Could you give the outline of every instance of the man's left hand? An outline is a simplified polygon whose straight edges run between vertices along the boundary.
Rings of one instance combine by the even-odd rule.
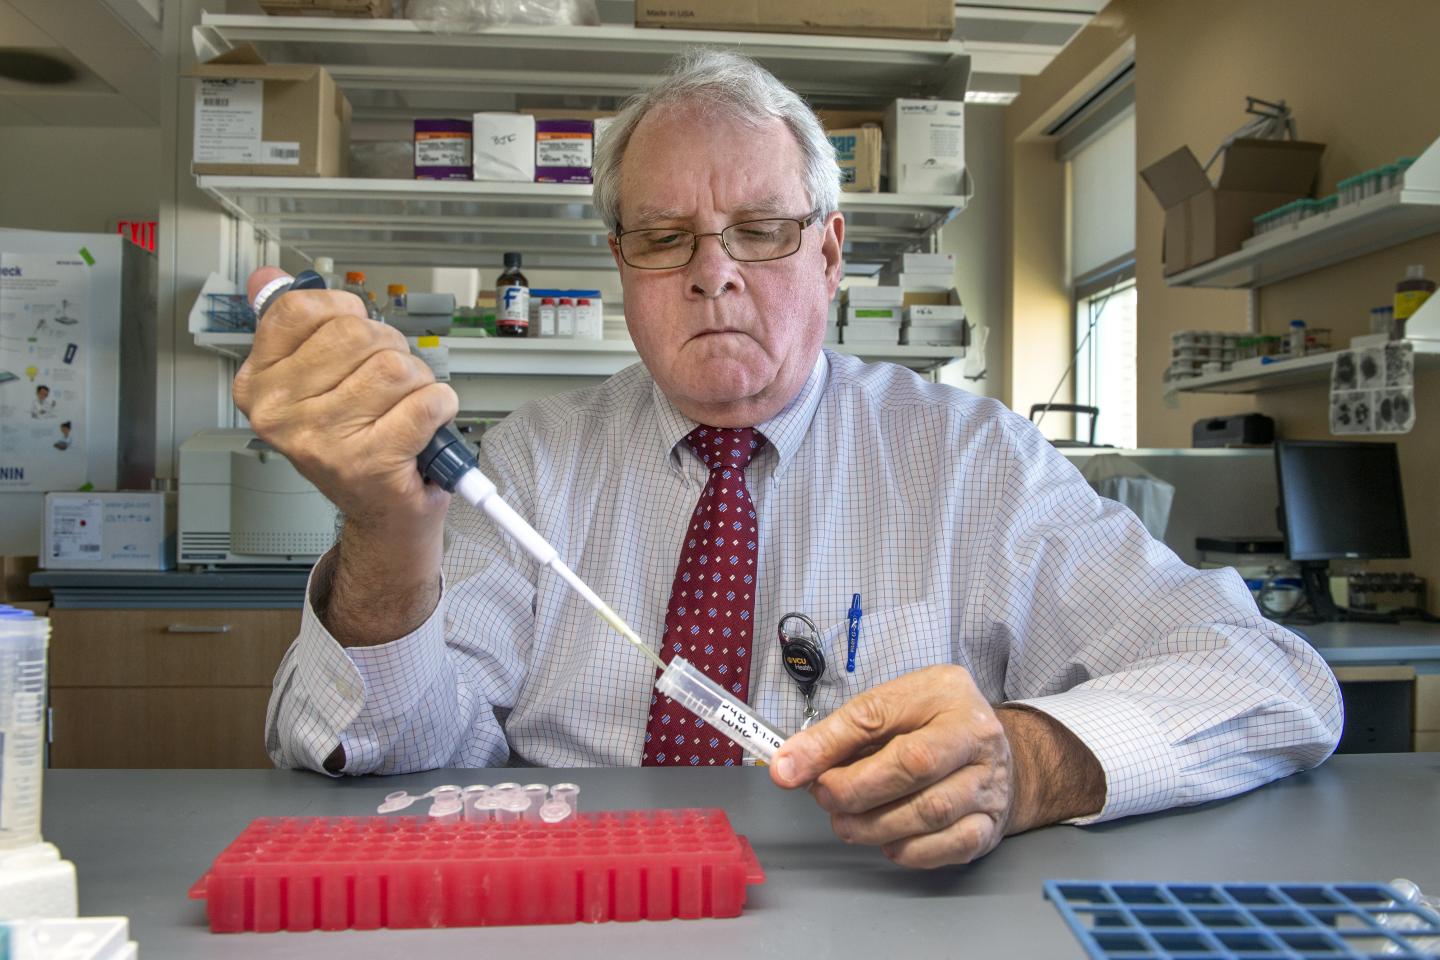
[[[973,861],[995,848],[1006,834],[1099,809],[1104,800],[1104,779],[1097,762],[1070,732],[1043,714],[1019,709],[993,710],[964,668],[946,665],[922,669],[861,693],[818,724],[787,739],[771,767],[773,780],[784,788],[808,786],[820,806],[830,813],[833,831],[845,842],[880,845],[887,857],[901,865],[926,868]],[[1045,762],[1062,766],[1053,773],[1056,783],[1079,782],[1084,788],[1046,802],[1051,792],[1032,778]]]

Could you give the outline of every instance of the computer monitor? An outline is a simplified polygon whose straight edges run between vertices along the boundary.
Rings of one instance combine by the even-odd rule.
[[[1280,524],[1285,536],[1287,557],[1299,562],[1306,596],[1316,617],[1323,620],[1344,619],[1348,614],[1335,606],[1329,590],[1329,561],[1335,559],[1409,558],[1410,550],[1396,444],[1380,442],[1276,441],[1275,448],[1280,505]]]

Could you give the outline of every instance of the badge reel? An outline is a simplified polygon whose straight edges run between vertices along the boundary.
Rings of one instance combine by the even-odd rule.
[[[813,703],[813,693],[825,670],[826,662],[820,646],[820,635],[813,621],[806,615],[794,612],[785,614],[780,620],[778,631],[784,669],[796,684],[805,699],[804,719],[800,729],[807,728],[818,715]]]

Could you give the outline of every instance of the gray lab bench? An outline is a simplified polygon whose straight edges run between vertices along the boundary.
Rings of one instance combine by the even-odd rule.
[[[1296,626],[1288,628],[1306,637],[1332,667],[1359,664],[1402,663],[1415,665],[1418,672],[1440,672],[1440,624],[1408,621],[1396,624],[1343,622]]]
[[[1014,837],[976,865],[924,873],[894,867],[873,850],[837,842],[808,794],[778,791],[762,770],[591,769],[567,771],[436,771],[423,775],[332,780],[314,774],[284,771],[48,771],[43,831],[78,868],[82,914],[129,916],[142,958],[342,958],[460,956],[524,958],[611,957],[698,960],[748,958],[944,957],[1075,958],[1083,954],[1052,906],[1041,898],[1041,881],[1052,878],[1224,881],[1383,881],[1407,876],[1428,892],[1440,891],[1440,754],[1337,756],[1319,768],[1230,800],[1088,828],[1057,826]],[[187,899],[187,889],[252,818],[264,815],[368,815],[390,790],[516,778],[580,783],[582,809],[720,806],[751,841],[767,874],[738,919],[468,929],[213,935],[207,931],[202,905]]]

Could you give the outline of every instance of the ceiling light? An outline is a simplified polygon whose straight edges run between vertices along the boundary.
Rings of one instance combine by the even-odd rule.
[[[1019,93],[1008,91],[968,90],[965,95],[965,102],[972,104],[1007,105],[1013,102]]]

